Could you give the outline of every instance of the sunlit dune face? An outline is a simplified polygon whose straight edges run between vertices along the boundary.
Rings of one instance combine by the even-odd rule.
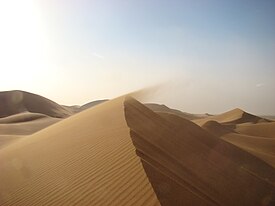
[[[22,81],[27,82],[33,79],[34,75],[39,73],[39,71],[47,60],[49,52],[49,44],[45,30],[45,26],[43,23],[37,3],[33,0],[9,0],[9,1],[0,1],[0,23],[1,27],[0,38],[0,70],[1,80],[4,85],[11,81]]]

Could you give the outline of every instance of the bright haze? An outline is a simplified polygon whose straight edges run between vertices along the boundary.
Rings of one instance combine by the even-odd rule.
[[[81,104],[98,99],[112,98],[126,93],[146,87],[161,84],[151,101],[159,102],[175,108],[194,113],[218,113],[238,107],[255,114],[275,115],[275,109],[275,1],[271,0],[254,1],[254,0],[233,1],[219,0],[176,0],[172,1],[156,0],[141,0],[137,1],[111,0],[12,0],[0,2],[0,73],[1,77],[0,86],[0,91],[19,89],[39,94],[59,103],[68,105]]]

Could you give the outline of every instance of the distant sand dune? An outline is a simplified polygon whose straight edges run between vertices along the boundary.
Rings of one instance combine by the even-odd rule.
[[[0,118],[28,111],[34,113],[39,113],[58,118],[62,118],[70,116],[72,113],[67,109],[50,100],[38,95],[22,91],[18,91],[16,90],[14,91],[0,92]]]
[[[32,134],[53,124],[61,120],[61,119],[57,118],[53,118],[43,114],[35,113],[23,112],[25,113],[21,113],[9,116],[4,118],[0,118],[0,148],[5,146],[13,141],[24,137],[24,136]]]
[[[236,131],[237,131],[240,133],[255,136],[260,136],[272,138],[275,138],[275,122],[271,122],[267,123],[252,124],[244,125],[237,125]]]
[[[213,120],[209,120],[211,121],[208,121],[202,125],[202,128],[214,135],[218,136],[219,137],[226,134],[231,133],[235,133],[234,128],[235,130],[235,126],[233,125],[223,125]]]
[[[14,120],[15,122],[16,123],[1,123],[0,126],[0,135],[27,135],[32,134],[40,130],[57,122],[61,120],[60,119],[48,117],[43,117],[45,118],[40,118],[29,121],[24,122],[18,121],[20,122],[16,122],[18,120]]]
[[[49,117],[49,116],[43,114],[37,113],[33,113],[25,112],[23,113],[15,114],[7,117],[1,118],[0,119],[0,124],[4,124],[17,123],[27,122],[36,120]]]
[[[271,121],[248,113],[243,111],[243,110],[237,108],[230,111],[226,112],[222,114],[210,116],[205,118],[199,119],[194,120],[195,123],[199,125],[203,125],[204,124],[208,121],[213,120],[218,122],[219,123],[235,124],[250,123],[269,122]]]
[[[235,133],[231,133],[223,136],[222,138],[227,141],[247,151],[262,159],[271,165],[275,168],[275,139],[271,138],[259,137],[251,136],[240,134]]]
[[[266,162],[275,168],[275,143],[273,140],[273,136],[275,139],[275,122],[244,112],[240,109],[236,109],[219,115],[217,115],[198,120],[193,121],[202,126],[202,128],[214,135],[223,139],[250,153]]]

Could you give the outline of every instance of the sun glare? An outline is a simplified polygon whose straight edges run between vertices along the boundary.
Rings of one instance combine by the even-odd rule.
[[[39,12],[39,8],[34,0],[28,0],[24,1],[18,0],[14,0],[10,1],[1,1],[0,6],[0,23],[1,27],[0,38],[0,75],[6,77],[1,79],[1,81],[7,84],[12,79],[14,81],[22,81],[26,82],[34,78],[38,74],[40,69],[46,65],[49,52],[49,44],[42,19],[42,18]]]

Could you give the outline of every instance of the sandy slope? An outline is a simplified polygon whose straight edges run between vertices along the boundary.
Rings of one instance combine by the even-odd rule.
[[[0,176],[0,205],[160,205],[146,175],[130,138],[130,131],[126,123],[124,115],[123,100],[119,99],[95,107],[66,119],[33,135],[18,141],[0,150],[0,167],[1,171]]]

